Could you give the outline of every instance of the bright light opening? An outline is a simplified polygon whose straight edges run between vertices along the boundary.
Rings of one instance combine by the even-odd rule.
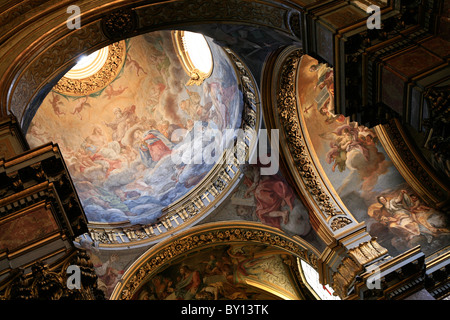
[[[323,286],[319,280],[319,275],[317,271],[307,263],[300,259],[300,267],[306,282],[321,300],[340,300],[339,296],[333,296],[334,290],[327,285]]]
[[[107,60],[109,50],[107,46],[87,56],[83,56],[73,68],[68,72],[65,75],[66,78],[75,79],[84,79],[89,77],[93,75],[99,71],[103,67]]]
[[[211,72],[213,65],[212,55],[208,44],[205,38],[202,34],[184,31],[183,38],[183,42],[185,49],[189,56],[195,68],[204,73],[204,74],[208,74]]]

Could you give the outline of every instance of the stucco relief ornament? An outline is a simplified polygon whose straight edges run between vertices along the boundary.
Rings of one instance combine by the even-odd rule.
[[[108,51],[106,60],[102,67],[95,73],[84,78],[78,79],[73,79],[65,76],[59,80],[57,84],[53,88],[53,90],[64,95],[75,96],[87,96],[104,89],[116,78],[122,69],[126,59],[126,45],[125,41],[119,41],[108,46]]]
[[[108,38],[113,39],[123,39],[129,37],[137,27],[137,21],[138,17],[135,11],[130,9],[126,10],[118,10],[107,15],[102,21],[102,28],[103,32]]]
[[[281,125],[284,129],[290,153],[293,156],[294,164],[299,173],[302,178],[304,184],[312,195],[324,214],[328,219],[344,213],[336,209],[328,193],[322,185],[318,176],[313,167],[313,163],[301,132],[300,123],[297,112],[296,91],[296,78],[297,70],[304,52],[297,50],[290,54],[282,67],[277,94],[278,113]],[[337,219],[333,220],[331,228],[335,231],[353,222],[347,218]]]

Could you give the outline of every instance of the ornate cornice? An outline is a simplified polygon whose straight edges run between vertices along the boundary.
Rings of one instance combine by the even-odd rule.
[[[145,253],[126,271],[121,280],[115,288],[111,296],[110,300],[126,300],[131,299],[143,283],[150,277],[163,270],[162,268],[181,256],[205,248],[222,244],[249,243],[261,244],[280,249],[297,257],[303,259],[315,268],[317,268],[317,261],[319,254],[317,250],[305,241],[298,237],[292,238],[275,228],[258,223],[250,222],[227,221],[223,222],[210,223],[197,226],[170,239],[159,243],[150,249]]]

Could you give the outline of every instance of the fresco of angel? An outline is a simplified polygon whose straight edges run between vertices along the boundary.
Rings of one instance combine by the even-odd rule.
[[[374,131],[363,126],[359,126],[357,122],[350,122],[349,124],[345,124],[340,126],[332,132],[327,132],[320,135],[323,139],[330,140],[330,149],[326,155],[326,162],[329,164],[333,163],[332,171],[334,172],[337,167],[340,172],[344,171],[346,167],[347,155],[350,151],[355,150],[359,151],[363,156],[366,161],[369,161],[370,155],[370,146],[374,146],[377,139],[376,135]]]

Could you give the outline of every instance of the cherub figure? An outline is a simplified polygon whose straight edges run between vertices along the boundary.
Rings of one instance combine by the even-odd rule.
[[[111,97],[117,96],[123,93],[128,87],[123,88],[125,87],[119,86],[119,88],[118,89],[114,89],[111,83],[105,90],[105,94],[106,94],[109,101],[111,98]]]
[[[74,109],[71,113],[72,115],[77,114],[80,118],[81,121],[82,120],[81,111],[86,107],[90,107],[92,106],[88,103],[87,102],[88,97],[86,96],[82,98],[80,98],[80,100],[76,105]]]
[[[130,64],[130,66],[131,66],[135,67],[136,71],[136,75],[139,76],[140,71],[142,71],[142,73],[147,74],[147,73],[140,65],[136,60],[132,59],[131,55],[128,53],[126,57],[126,62]]]
[[[49,100],[49,101],[52,106],[54,113],[59,116],[61,115],[65,115],[65,113],[60,110],[60,106],[62,106],[64,105],[62,101],[61,102],[60,97],[59,95],[55,95],[52,91],[52,100]]]

